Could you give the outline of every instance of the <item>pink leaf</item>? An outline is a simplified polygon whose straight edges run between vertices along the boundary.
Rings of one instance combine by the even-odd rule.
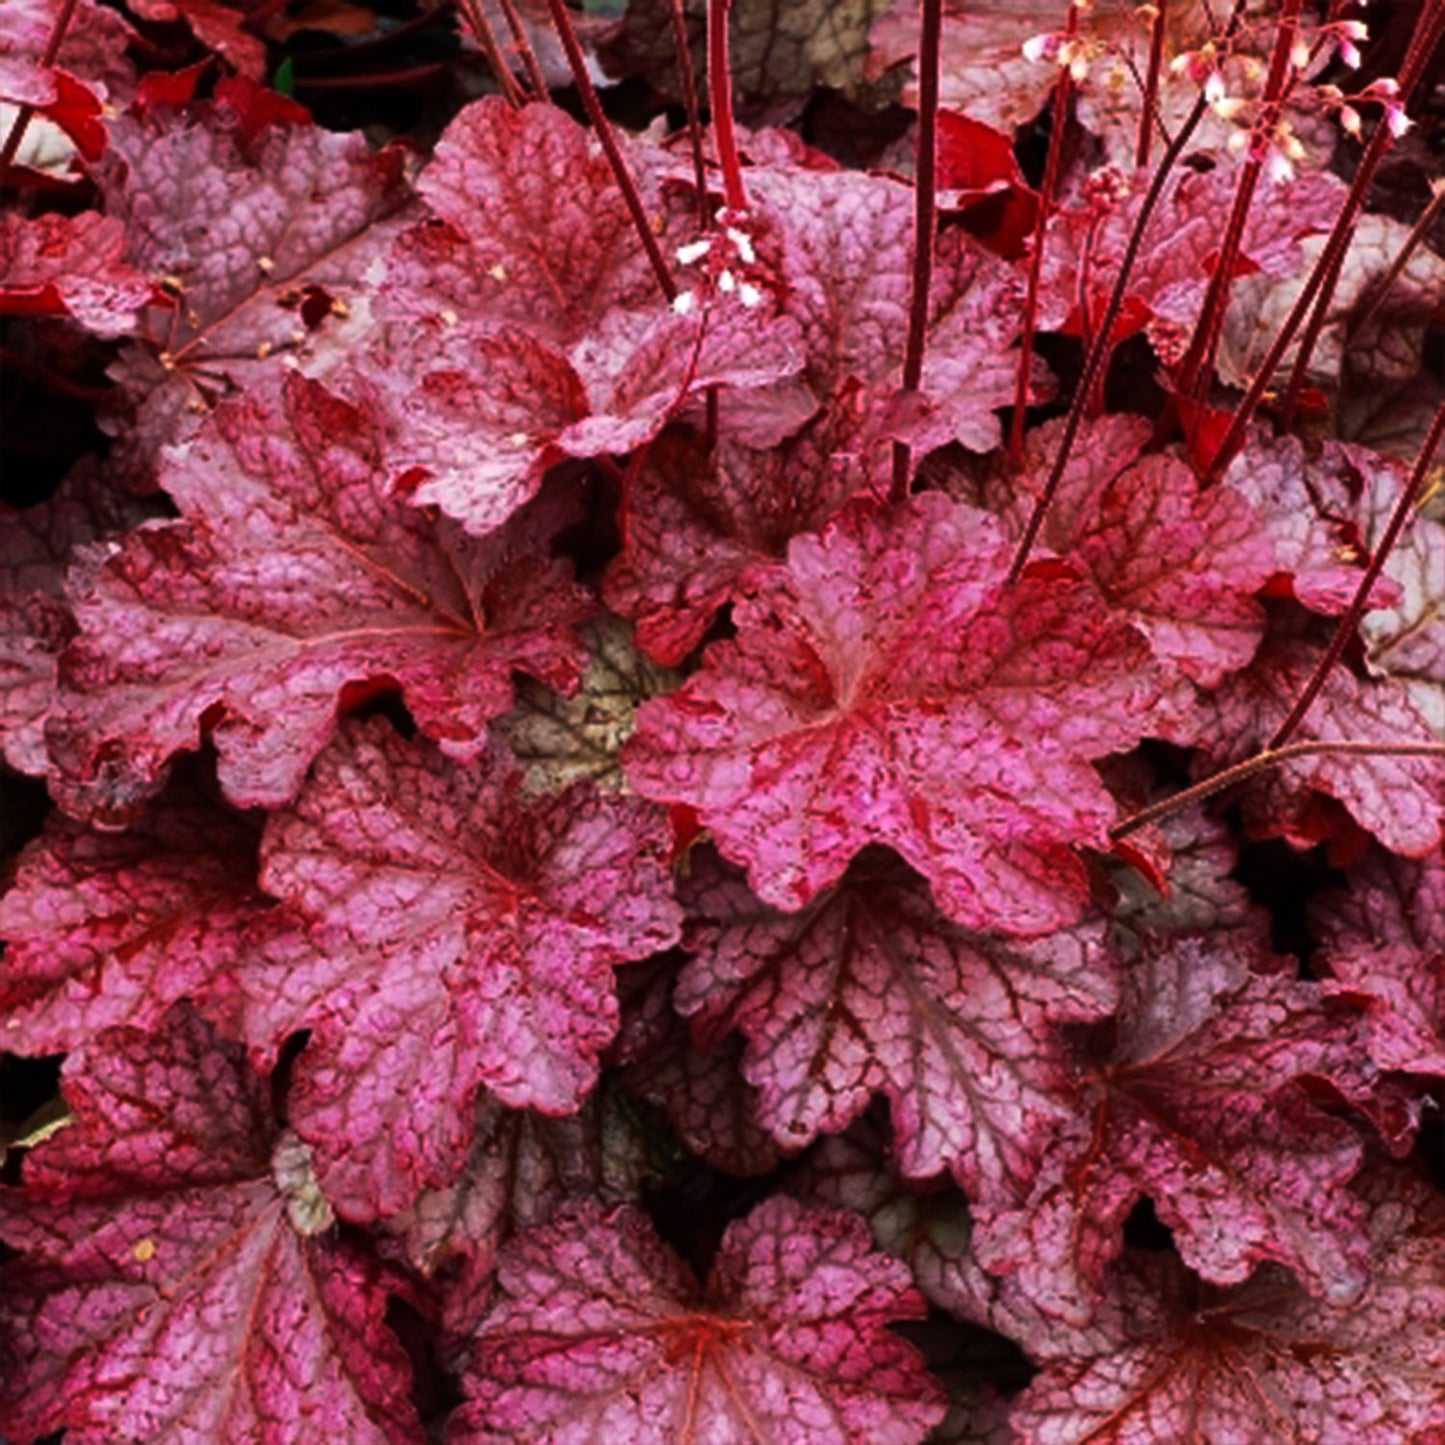
[[[1093,1348],[1049,1366],[1017,1402],[1011,1418],[1021,1445],[1150,1445],[1161,1440],[1227,1440],[1260,1445],[1286,1439],[1383,1445],[1434,1445],[1445,1425],[1445,1215],[1438,1195],[1400,1169],[1375,1163],[1362,1176],[1357,1192],[1366,1211],[1374,1274],[1368,1291],[1349,1307],[1335,1308],[1309,1295],[1276,1265],[1237,1285],[1222,1290],[1193,1281],[1170,1254],[1131,1255],[1096,1330]]]
[[[1144,732],[1161,697],[1138,632],[1100,615],[1089,589],[1061,578],[1002,585],[1008,554],[992,519],[933,495],[917,496],[895,516],[856,502],[817,537],[794,539],[784,568],[735,609],[738,639],[711,645],[703,669],[677,693],[645,704],[624,754],[629,780],[644,795],[697,807],[725,856],[747,865],[753,890],[776,908],[803,907],[843,874],[852,857],[870,842],[888,843],[928,879],[945,914],[967,927],[1039,934],[1078,920],[1088,903],[1088,882],[1074,846],[1103,844],[1114,806],[1086,759],[1126,748]]]
[[[510,534],[478,543],[386,495],[379,440],[370,416],[300,376],[290,375],[276,399],[239,401],[222,406],[194,441],[169,456],[163,477],[185,521],[141,528],[79,570],[71,589],[83,632],[65,659],[67,695],[50,729],[61,795],[73,809],[124,815],[152,788],[173,753],[197,746],[204,726],[220,752],[220,777],[229,798],[243,805],[277,806],[293,796],[310,760],[334,732],[339,702],[354,688],[399,689],[421,730],[456,756],[469,757],[485,747],[484,724],[512,706],[511,672],[520,669],[567,690],[580,679],[583,654],[570,626],[592,610],[561,562],[539,556],[546,538],[528,535],[524,518]]]
[[[1445,857],[1438,851],[1417,862],[1374,851],[1348,878],[1349,892],[1326,894],[1314,913],[1327,989],[1364,1001],[1367,1010],[1370,1056],[1381,1069],[1445,1075],[1445,931]]]
[[[214,979],[239,965],[244,927],[261,900],[255,886],[258,826],[183,788],[154,804],[128,833],[99,833],[57,814],[17,861],[12,888],[0,899],[0,937],[6,942],[5,969],[0,978],[0,1011],[5,1017],[3,1044],[14,1053],[41,1054],[79,1049],[102,1028],[123,1024],[150,1028],[177,998],[202,995]]]
[[[760,1091],[760,1119],[783,1145],[795,1147],[846,1127],[864,1111],[874,1091],[886,1094],[893,1114],[898,1169],[913,1179],[951,1168],[971,1198],[1010,1198],[1026,1194],[1053,1127],[1071,1116],[1072,1083],[1055,1025],[1106,1016],[1116,1001],[1115,965],[1099,927],[1082,927],[1035,944],[1011,944],[953,926],[936,910],[921,879],[880,851],[860,857],[839,884],[793,915],[760,905],[735,875],[697,859],[685,899],[691,917],[684,945],[696,955],[680,978],[676,1001],[704,1045],[734,1026],[750,1040],[743,1072]]]
[[[271,818],[262,850],[264,887],[346,940],[331,968],[287,970],[315,993],[309,1008],[327,1023],[299,1065],[295,1125],[316,1147],[321,1174],[349,1211],[391,1213],[411,1201],[420,1182],[440,1183],[455,1173],[468,1142],[470,1103],[483,1083],[505,1103],[556,1114],[574,1112],[597,1077],[597,1055],[617,1029],[612,966],[669,946],[678,936],[679,914],[661,861],[667,842],[660,818],[643,802],[598,793],[587,783],[524,806],[521,775],[498,747],[461,768],[378,721],[348,727],[317,763],[297,804]]]
[[[411,1369],[384,1319],[389,1278],[372,1258],[328,1230],[330,1210],[311,1178],[305,1149],[271,1119],[268,1083],[247,1071],[240,1051],[220,1044],[195,1016],[180,1010],[157,1036],[123,1028],[103,1033],[65,1065],[65,1091],[74,1121],[26,1159],[25,1188],[0,1198],[0,1232],[22,1255],[4,1267],[3,1321],[12,1346],[0,1364],[0,1429],[28,1438],[62,1427],[77,1445],[160,1437],[191,1445],[279,1445],[295,1439],[298,1419],[339,1438],[377,1445],[424,1438],[408,1397]]]
[[[1025,1290],[1043,1310],[1078,1325],[1091,1317],[1109,1265],[1122,1246],[1122,1225],[1134,1203],[1147,1194],[1189,1264],[1213,1283],[1239,1283],[1263,1260],[1290,1265],[1311,1291],[1342,1305],[1359,1295],[1367,1279],[1358,1208],[1343,1188],[1360,1164],[1360,1141],[1350,1128],[1313,1110],[1295,1081],[1305,1075],[1353,1079],[1355,1041],[1348,1021],[1330,1017],[1317,986],[1249,972],[1274,966],[1250,928],[1205,934],[1146,937],[1129,975],[1114,1046],[1105,1059],[1082,1059],[1078,1119],[1054,1138],[1032,1196],[1021,1209],[981,1211],[978,1250],[986,1268],[1020,1274]]]
[[[98,336],[115,337],[134,329],[137,312],[151,296],[151,282],[125,262],[126,238],[124,228],[117,219],[86,211],[78,216],[43,215],[31,221],[14,215],[0,217],[0,270],[5,276],[0,288],[0,314],[67,314]]]
[[[447,1437],[457,1445],[524,1438],[539,1445],[575,1445],[605,1437],[638,1445],[699,1445],[703,1440],[804,1440],[821,1445],[906,1445],[920,1441],[943,1414],[942,1399],[912,1348],[887,1330],[889,1322],[920,1317],[923,1302],[907,1285],[907,1270],[871,1251],[866,1228],[855,1216],[804,1208],[790,1200],[774,1199],[728,1229],[704,1292],[656,1236],[640,1210],[580,1208],[505,1248],[499,1270],[500,1298],[478,1333],[466,1379],[469,1402],[454,1419]]]

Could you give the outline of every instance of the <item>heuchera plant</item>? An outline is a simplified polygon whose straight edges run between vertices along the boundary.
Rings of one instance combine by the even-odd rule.
[[[1439,502],[1445,307],[1438,81],[1445,3],[857,3],[637,0],[609,21],[526,0],[371,9],[234,0],[7,0],[0,28],[0,281],[7,457],[0,531],[0,1147],[0,1433],[5,1441],[607,1445],[1440,1445],[1445,1401],[1445,511]]]

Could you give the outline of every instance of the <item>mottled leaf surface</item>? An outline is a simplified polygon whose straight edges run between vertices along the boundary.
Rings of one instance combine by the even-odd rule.
[[[499,1302],[478,1331],[465,1381],[469,1399],[448,1430],[453,1443],[530,1439],[540,1445],[583,1445],[624,1438],[638,1445],[693,1445],[705,1441],[816,1441],[820,1445],[907,1445],[920,1441],[943,1414],[941,1396],[928,1380],[915,1351],[887,1329],[889,1322],[921,1316],[922,1306],[902,1267],[873,1251],[865,1224],[853,1215],[805,1209],[789,1199],[774,1199],[728,1228],[704,1291],[660,1240],[640,1210],[580,1208],[507,1246],[499,1263]]]
[[[368,1445],[424,1438],[408,1395],[411,1367],[385,1322],[387,1274],[368,1254],[326,1232],[331,1213],[310,1175],[304,1146],[275,1126],[265,1080],[248,1071],[241,1051],[221,1044],[193,1014],[176,1012],[156,1036],[124,1028],[102,1033],[67,1062],[64,1087],[74,1121],[27,1159],[23,1187],[0,1196],[0,1233],[20,1254],[4,1266],[3,1324],[9,1347],[1,1359],[0,1426],[19,1439],[64,1427],[68,1439],[95,1445],[126,1438],[278,1445],[296,1439],[297,1420]]]

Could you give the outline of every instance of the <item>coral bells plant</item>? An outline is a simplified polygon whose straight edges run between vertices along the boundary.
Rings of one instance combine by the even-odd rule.
[[[970,3],[636,0],[611,19],[545,3],[310,7],[222,0],[9,0],[0,29],[0,231],[5,497],[0,523],[0,1146],[0,1433],[6,1441],[501,1445],[1431,1445],[1445,1438],[1445,345],[1438,94],[1445,3]]]

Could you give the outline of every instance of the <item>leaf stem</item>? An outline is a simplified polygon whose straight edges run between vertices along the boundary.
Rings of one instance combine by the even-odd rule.
[[[1434,416],[1411,475],[1394,508],[1384,533],[1375,547],[1369,564],[1360,580],[1349,608],[1341,618],[1330,644],[1305,687],[1269,743],[1271,749],[1280,747],[1295,731],[1322,688],[1331,670],[1344,651],[1366,609],[1370,593],[1414,508],[1416,499],[1421,493],[1435,453],[1445,432],[1445,401],[1441,402]]]
[[[731,0],[708,0],[708,73],[713,125],[724,188],[725,204],[729,211],[740,213],[747,209],[747,201],[733,115],[732,84],[729,47],[729,16]]]
[[[1357,740],[1314,740],[1269,748],[1126,818],[1109,830],[1110,839],[1116,841],[1177,812],[1257,773],[1305,756],[1338,754],[1368,756],[1406,756],[1445,757],[1445,743],[1394,744]]]
[[[555,27],[562,44],[583,103],[611,167],[634,226],[666,300],[670,303],[677,297],[677,288],[649,222],[638,190],[588,72],[585,59],[564,0],[548,0]]]
[[[1008,446],[1010,460],[1016,467],[1022,460],[1025,416],[1032,372],[1038,300],[1048,224],[1054,210],[1072,87],[1072,74],[1069,64],[1060,67],[1055,84],[1053,100],[1053,120],[1032,246],[1023,319],[1019,362]],[[1076,36],[1078,25],[1078,0],[1071,0],[1066,21],[1066,35],[1070,41]]]
[[[1281,409],[1284,426],[1290,426],[1308,371],[1309,362],[1328,315],[1329,308],[1342,271],[1349,240],[1353,235],[1355,217],[1364,205],[1369,184],[1385,152],[1395,137],[1383,117],[1377,126],[1347,197],[1346,208],[1353,207],[1347,234],[1330,251],[1330,262],[1322,271],[1317,294],[1284,393]],[[1401,69],[1399,99],[1405,105],[1445,31],[1445,2],[1434,0],[1426,8],[1414,32]],[[1331,241],[1340,229],[1338,221]]]
[[[909,297],[909,311],[902,372],[902,389],[917,392],[921,383],[928,316],[936,225],[937,121],[940,81],[942,0],[920,0],[919,105],[915,169],[914,238]],[[899,502],[907,495],[911,465],[911,449],[905,441],[894,440],[892,452],[892,497]]]
[[[1136,148],[1136,169],[1142,170],[1148,163],[1151,146],[1152,128],[1158,95],[1166,30],[1168,0],[1156,0],[1145,85]]]
[[[525,97],[510,67],[507,63],[488,20],[478,0],[457,0],[467,23],[495,76],[505,99],[517,110],[525,103]]]
[[[669,0],[669,11],[677,62],[678,73],[688,117],[697,193],[699,228],[705,231],[711,228],[711,209],[708,203],[706,170],[703,148],[699,96],[683,10],[683,0]]]
[[[513,0],[500,0],[502,12],[513,39],[513,48],[520,56],[537,98],[542,99],[548,97],[549,89],[533,46]]]
[[[1176,378],[1176,392],[1199,403],[1208,384],[1249,215],[1292,77],[1292,58],[1303,0],[1285,0],[1275,39],[1260,114],[1248,156],[1240,174],[1230,214],[1195,330]]]
[[[1244,440],[1248,426],[1272,382],[1284,356],[1303,321],[1347,251],[1371,181],[1393,138],[1382,120],[1369,141],[1351,187],[1322,252],[1235,412],[1232,422],[1203,475],[1207,485],[1220,479]],[[1412,45],[1401,70],[1399,99],[1406,104],[1445,25],[1445,0],[1430,0],[1431,6],[1417,32],[1417,38],[1429,27],[1428,44]]]

